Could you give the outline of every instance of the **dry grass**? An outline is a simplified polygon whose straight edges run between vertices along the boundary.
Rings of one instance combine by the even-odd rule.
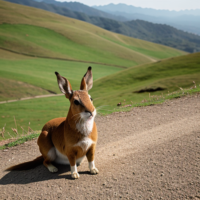
[[[11,128],[12,132],[10,132],[7,130],[6,129],[6,123],[2,129],[0,129],[0,141],[3,140],[9,140],[7,141],[13,140],[11,141],[28,136],[32,134],[35,134],[39,132],[40,131],[35,131],[30,127],[30,123],[29,121],[28,130],[26,130],[21,126],[20,125],[18,126],[14,115],[14,118],[15,128]],[[18,127],[22,128],[20,129],[22,130],[18,130]],[[1,147],[1,142],[0,145]]]
[[[6,123],[3,128],[1,129],[3,130],[0,130],[1,137],[4,138],[5,138],[4,133],[5,133],[5,129]]]

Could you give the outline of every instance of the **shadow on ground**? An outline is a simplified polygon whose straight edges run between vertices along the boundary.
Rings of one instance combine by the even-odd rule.
[[[71,176],[71,174],[65,174],[70,171],[70,166],[68,165],[60,165],[56,164],[55,166],[58,168],[58,172],[56,173],[52,173],[47,170],[43,165],[41,165],[33,169],[20,171],[11,171],[4,176],[0,181],[0,185],[17,184],[26,184],[35,182],[39,182],[47,180],[56,179],[61,179],[65,178],[68,179],[72,179]],[[86,171],[84,172],[80,172],[80,174],[87,174],[90,172]]]

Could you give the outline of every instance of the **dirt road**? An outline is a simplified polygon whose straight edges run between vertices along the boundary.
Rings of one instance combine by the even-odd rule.
[[[96,120],[99,136],[96,154],[96,165],[100,172],[97,176],[88,174],[88,165],[86,159],[78,168],[81,177],[77,180],[71,180],[69,167],[58,165],[59,173],[52,174],[42,165],[32,170],[17,172],[5,172],[2,170],[11,165],[30,160],[39,155],[39,151],[35,140],[26,143],[0,152],[0,199],[79,199],[134,199],[139,200],[156,199],[200,199],[200,96],[196,95],[191,97],[186,97],[166,102],[160,105],[136,108],[129,112],[125,113],[116,113],[105,117],[97,116]]]
[[[19,99],[10,100],[4,101],[0,101],[0,104],[10,103],[20,101],[32,99],[39,98],[45,98],[50,97],[61,96],[64,94],[48,94],[46,95],[42,95],[30,97],[26,97]]]

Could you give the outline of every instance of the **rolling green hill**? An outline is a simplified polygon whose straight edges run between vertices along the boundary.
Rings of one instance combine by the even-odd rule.
[[[129,67],[154,61],[161,58],[166,58],[185,54],[184,52],[171,48],[149,42],[123,36],[122,35],[110,32],[90,24],[77,20],[58,15],[53,13],[29,7],[2,1],[1,0],[0,15],[0,47],[6,49],[21,53],[27,53],[25,54],[39,57],[43,56],[47,57],[69,59],[80,61],[104,63],[112,65],[117,65],[127,67]],[[154,52],[154,56],[149,56],[148,51]],[[141,48],[142,54],[138,52],[137,48]],[[125,42],[129,39],[129,43]]]
[[[186,24],[192,29],[198,26],[197,25],[198,19],[194,20],[187,20],[192,16],[183,16],[179,18],[184,18],[180,21],[175,23],[175,26],[172,22],[172,26],[166,25],[167,23],[162,22],[163,19],[159,18],[157,22],[154,23],[148,22],[152,16],[147,16],[142,20],[132,20],[135,19],[141,19],[139,14],[139,18],[135,17],[132,18],[128,21],[122,17],[113,16],[80,3],[76,2],[60,2],[52,0],[48,0],[40,2],[37,2],[33,0],[6,0],[15,3],[34,7],[39,8],[62,15],[87,22],[93,24],[110,31],[152,42],[168,46],[188,52],[192,53],[200,51],[200,35],[190,33],[194,31],[186,31],[178,30],[177,27],[181,27],[179,23],[183,25]],[[176,20],[176,18],[171,18],[170,21]],[[150,11],[154,13],[154,14],[159,11]],[[162,15],[164,13],[159,13]],[[121,5],[122,7],[125,5]]]
[[[76,90],[80,85],[80,81],[82,77],[85,73],[87,68],[89,64],[93,67],[94,73],[94,80],[98,79],[105,76],[112,74],[121,70],[120,68],[98,64],[85,63],[49,59],[37,58],[38,59],[8,60],[0,60],[1,64],[0,65],[0,83],[2,84],[0,96],[0,101],[5,100],[14,99],[18,99],[19,97],[32,96],[41,94],[46,94],[46,92],[51,91],[51,93],[61,93],[58,87],[56,78],[54,72],[57,71],[62,75],[68,78],[73,86]],[[14,94],[10,94],[10,98],[8,95],[12,88],[13,88],[12,84],[17,83],[20,82],[25,84],[20,86],[23,86],[29,84],[29,87],[20,89],[15,87],[15,90],[18,90],[18,96],[14,96]],[[33,93],[31,86],[34,86],[36,89],[36,91]],[[41,91],[38,90],[38,94],[37,93],[37,88],[40,89]],[[31,95],[26,93],[31,92]],[[9,90],[9,92],[6,91]]]
[[[200,53],[196,53],[185,56],[182,56],[174,58],[163,60],[155,63],[149,64],[127,69],[100,79],[95,82],[95,89],[91,93],[95,101],[96,106],[105,105],[116,106],[118,102],[123,102],[125,99],[127,104],[131,104],[131,101],[135,102],[139,102],[144,99],[149,99],[149,92],[153,95],[159,95],[180,90],[180,87],[184,88],[188,88],[193,86],[193,81],[195,81],[199,87],[200,83]]]

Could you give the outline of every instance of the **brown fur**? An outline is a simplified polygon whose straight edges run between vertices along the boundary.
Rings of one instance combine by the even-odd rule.
[[[32,161],[24,163],[8,168],[7,170],[25,169],[29,169],[33,166],[37,165],[43,161],[44,166],[48,167],[51,163],[53,161],[48,155],[49,150],[54,146],[62,154],[67,156],[71,166],[76,166],[76,160],[86,155],[88,162],[94,161],[94,156],[97,139],[97,130],[95,122],[94,122],[92,131],[89,135],[85,135],[79,132],[76,127],[76,124],[80,117],[79,113],[93,113],[95,109],[91,100],[88,95],[88,91],[92,86],[92,77],[91,68],[89,67],[87,72],[83,78],[81,82],[80,89],[82,90],[76,91],[72,91],[71,84],[66,78],[62,77],[56,72],[58,83],[60,89],[70,101],[70,106],[67,117],[57,118],[51,120],[45,124],[39,137],[37,143],[42,156],[39,157]],[[93,142],[93,143],[86,152],[79,146],[75,145],[85,137],[90,138]],[[81,105],[76,105],[74,102],[75,100],[79,101]]]

